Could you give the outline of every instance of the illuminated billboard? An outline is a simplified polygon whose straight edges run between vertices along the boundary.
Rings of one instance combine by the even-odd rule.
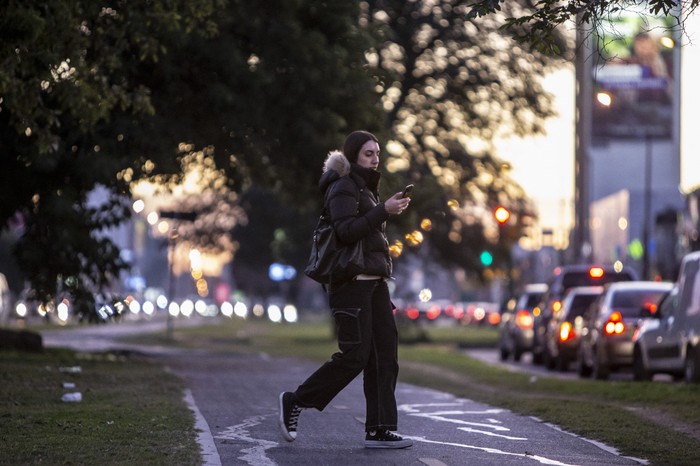
[[[651,16],[647,13],[630,10],[602,23],[593,36],[594,50],[592,73],[593,85],[593,104],[592,137],[594,143],[611,139],[652,137],[656,139],[670,139],[672,135],[674,87],[674,49],[677,45],[677,34],[673,28],[673,18]]]

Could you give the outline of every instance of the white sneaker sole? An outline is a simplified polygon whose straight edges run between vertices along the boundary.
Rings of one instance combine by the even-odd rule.
[[[365,448],[372,449],[401,449],[411,447],[413,444],[413,442],[409,440],[403,440],[401,441],[386,442],[380,441],[365,441]]]
[[[286,441],[291,442],[295,440],[296,436],[296,432],[289,432],[286,427],[284,420],[284,408],[283,399],[285,392],[282,392],[279,396],[279,416],[278,423],[283,437]]]

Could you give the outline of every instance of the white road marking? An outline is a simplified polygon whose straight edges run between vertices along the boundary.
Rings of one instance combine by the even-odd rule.
[[[459,425],[458,430],[465,432],[517,441],[527,441],[527,437],[520,437],[504,434],[511,431],[511,429],[503,425],[503,422],[492,417],[488,417],[480,422],[467,421],[456,416],[491,416],[507,412],[507,410],[495,408],[476,410],[444,409],[449,408],[462,407],[470,400],[457,399],[457,401],[448,403],[442,402],[435,403],[407,404],[399,406],[399,410],[411,416],[427,418],[434,421],[455,424]],[[418,442],[437,444],[477,450],[493,454],[512,456],[530,459],[546,465],[563,466],[574,466],[559,461],[541,456],[523,453],[510,452],[494,448],[484,447],[462,443],[431,440],[421,437],[404,436]],[[436,408],[441,408],[441,410],[429,411]],[[426,463],[432,466],[433,463]]]
[[[248,464],[256,466],[276,466],[276,463],[266,456],[266,450],[278,446],[278,442],[254,438],[250,436],[249,429],[262,423],[266,416],[259,415],[245,419],[242,423],[234,426],[230,426],[216,436],[217,439],[234,440],[249,442],[253,444],[250,448],[242,449],[241,452],[246,454],[237,458]]]
[[[536,455],[509,452],[493,448],[484,447],[448,442],[429,440],[423,437],[403,436],[406,438],[419,442],[444,445],[470,449],[479,450],[488,453],[502,455],[519,457],[536,461],[542,464],[556,466],[577,466],[571,464],[565,463]]]
[[[447,466],[446,464],[441,461],[434,458],[420,458],[417,460],[428,466]]]
[[[459,427],[458,430],[459,430],[471,433],[481,434],[489,436],[497,437],[510,440],[528,440],[527,438],[519,437],[515,437],[506,435],[498,434],[491,432],[480,430],[475,429],[468,427]]]

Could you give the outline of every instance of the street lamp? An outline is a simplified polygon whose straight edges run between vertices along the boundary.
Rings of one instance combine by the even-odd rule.
[[[168,297],[169,302],[172,304],[174,296],[174,285],[175,281],[174,272],[174,260],[175,248],[178,235],[177,232],[177,226],[173,225],[168,234],[168,244],[169,248],[168,263],[169,268]],[[161,218],[172,219],[178,221],[194,221],[197,216],[196,212],[162,211],[159,214]],[[172,315],[169,311],[166,316],[166,339],[172,339],[173,325]]]

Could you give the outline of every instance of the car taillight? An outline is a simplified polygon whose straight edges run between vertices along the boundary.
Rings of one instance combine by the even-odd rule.
[[[592,278],[599,278],[603,277],[604,273],[604,272],[603,268],[599,267],[591,267],[589,270],[589,276]]]
[[[624,333],[625,329],[625,325],[622,321],[622,317],[620,312],[614,311],[610,316],[609,320],[605,323],[604,327],[604,331],[606,335],[620,334]]]
[[[406,310],[406,312],[408,317],[412,320],[416,320],[419,316],[419,314],[420,314],[418,309],[414,307],[412,307]]]
[[[567,341],[575,337],[575,333],[573,327],[571,323],[567,321],[561,323],[559,331],[559,340],[563,342]]]
[[[440,315],[441,311],[440,307],[436,305],[429,308],[426,313],[426,317],[430,320],[434,320],[435,319]]]
[[[515,322],[518,327],[525,330],[533,328],[533,318],[527,310],[521,309],[516,315]]]
[[[656,313],[657,309],[657,304],[656,304],[652,302],[646,302],[648,303],[644,303],[643,307],[648,310],[649,313],[653,315],[654,314]]]

